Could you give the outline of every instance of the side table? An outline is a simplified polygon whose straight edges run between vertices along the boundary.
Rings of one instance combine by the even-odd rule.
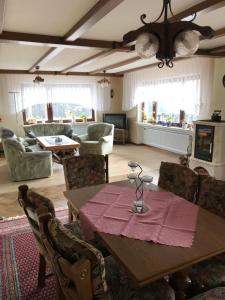
[[[121,129],[115,128],[114,131],[114,142],[125,144],[125,143],[128,138],[128,130],[126,129]]]

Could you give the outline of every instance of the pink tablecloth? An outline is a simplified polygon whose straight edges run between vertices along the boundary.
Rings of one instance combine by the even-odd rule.
[[[95,231],[124,236],[131,238],[143,240],[168,245],[186,247],[192,247],[198,212],[197,206],[177,196],[170,192],[166,192],[148,191],[144,193],[145,204],[149,209],[145,214],[136,214],[132,212],[132,208],[135,197],[135,190],[128,187],[121,187],[113,185],[107,185],[80,209],[79,215],[85,235],[88,240],[92,239]]]

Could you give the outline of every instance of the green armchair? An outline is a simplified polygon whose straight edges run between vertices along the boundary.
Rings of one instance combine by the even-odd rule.
[[[46,151],[26,152],[25,146],[18,139],[13,137],[3,139],[3,147],[6,159],[11,173],[11,177],[13,181],[18,181],[34,179],[48,177],[52,175],[52,155],[51,151]]]
[[[81,144],[80,150],[80,154],[82,155],[87,154],[92,154],[107,155],[111,153],[112,153],[113,147],[113,145],[114,125],[106,123],[98,123],[94,124],[90,124],[87,128],[87,134],[78,136],[76,140]]]

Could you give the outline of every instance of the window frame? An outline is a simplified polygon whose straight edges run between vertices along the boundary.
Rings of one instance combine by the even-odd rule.
[[[61,120],[64,123],[73,123],[77,122],[79,123],[83,122],[83,119],[81,118],[75,118],[74,122],[73,119],[71,122],[71,119],[63,118],[59,121],[58,118],[56,121],[54,118],[54,114],[53,107],[52,103],[48,103],[46,104],[47,114],[47,120],[44,122],[49,123],[60,123]],[[96,116],[95,109],[92,108],[91,111],[91,117],[89,118],[87,118],[87,122],[93,122],[96,120]],[[22,112],[22,116],[24,125],[26,125],[30,124],[28,121],[27,117],[27,113],[26,109],[23,109]],[[37,123],[42,123],[42,121],[37,121]]]

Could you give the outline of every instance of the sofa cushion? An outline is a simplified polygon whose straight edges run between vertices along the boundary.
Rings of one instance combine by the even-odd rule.
[[[14,136],[14,132],[9,128],[2,128],[1,131],[1,136],[2,138],[6,138],[13,137]]]
[[[73,130],[71,129],[67,129],[64,134],[66,136],[69,138],[72,138],[73,134]]]
[[[29,144],[25,139],[21,137],[17,137],[17,140],[22,143],[25,147],[29,146]]]
[[[26,152],[33,152],[42,151],[42,148],[37,144],[33,145],[30,145],[26,147]]]
[[[29,138],[36,138],[36,137],[35,133],[31,130],[30,130],[26,133]]]
[[[16,139],[18,138],[10,137],[12,138],[8,138],[4,140],[4,143],[11,146],[10,147],[10,148],[15,150],[19,152],[26,152],[25,147],[21,142]]]

